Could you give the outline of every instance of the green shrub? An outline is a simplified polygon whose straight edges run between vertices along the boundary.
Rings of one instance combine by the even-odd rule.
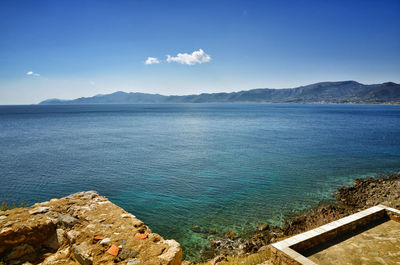
[[[6,202],[4,201],[3,201],[0,207],[0,211],[4,211],[8,210],[8,207]],[[0,264],[1,265],[1,262]]]
[[[9,207],[5,201],[4,200],[0,206],[0,211],[5,211],[11,209],[17,208],[16,204],[14,203]],[[20,203],[18,208],[24,208],[29,207],[29,204],[24,201],[23,199]],[[2,263],[0,263],[0,265],[2,265]]]

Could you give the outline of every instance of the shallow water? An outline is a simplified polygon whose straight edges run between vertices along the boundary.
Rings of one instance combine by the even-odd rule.
[[[154,231],[167,238],[174,238],[183,244],[186,257],[193,259],[198,257],[199,250],[207,245],[206,235],[193,233],[190,229],[194,224],[206,228],[215,228],[218,232],[231,231],[243,233],[262,222],[279,223],[284,213],[303,209],[330,197],[332,193],[338,186],[351,183],[354,178],[380,172],[400,171],[400,106],[366,105],[227,104],[141,104],[136,105],[36,106],[0,106],[0,200],[38,202],[84,190],[96,190],[141,219]]]

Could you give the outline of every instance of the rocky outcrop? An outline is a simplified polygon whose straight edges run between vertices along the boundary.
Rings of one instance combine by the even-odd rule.
[[[53,199],[48,202],[38,203],[29,208],[21,208],[0,212],[0,258],[10,264],[39,264],[43,265],[74,264],[90,265],[95,264],[152,264],[175,265],[181,264],[182,252],[180,244],[173,240],[165,240],[159,235],[153,232],[141,221],[134,216],[93,191],[88,191],[74,194],[61,199]]]

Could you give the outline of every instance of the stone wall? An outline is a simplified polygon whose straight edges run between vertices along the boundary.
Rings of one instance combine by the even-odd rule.
[[[134,216],[93,191],[77,193],[61,199],[53,199],[48,202],[38,203],[29,208],[21,208],[0,212],[0,258],[9,264],[40,264],[44,265],[79,264],[87,265],[96,264],[144,264],[181,265],[182,251],[179,243],[173,240],[165,240],[159,235],[153,232],[141,221]]]

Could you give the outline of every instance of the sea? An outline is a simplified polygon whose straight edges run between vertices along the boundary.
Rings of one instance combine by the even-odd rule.
[[[198,260],[202,252],[208,248],[212,237],[231,231],[244,236],[263,223],[278,225],[289,215],[332,199],[334,191],[341,186],[351,184],[355,178],[373,176],[378,173],[391,173],[400,171],[400,106],[383,105],[226,104],[138,104],[116,105],[44,105],[0,106],[0,201],[19,204],[22,200],[30,204],[64,196],[80,191],[95,190],[144,221],[153,231],[168,239],[174,239],[182,244],[185,259]],[[194,233],[191,228],[195,225],[203,229],[216,229],[217,235]]]

